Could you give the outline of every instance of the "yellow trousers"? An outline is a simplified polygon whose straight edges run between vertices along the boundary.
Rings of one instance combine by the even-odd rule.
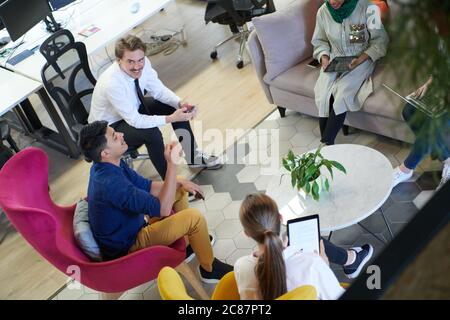
[[[201,266],[207,271],[212,271],[213,253],[209,237],[206,220],[198,209],[189,208],[188,203],[188,195],[182,188],[178,188],[176,193],[175,200],[173,207],[175,213],[167,217],[161,218],[150,218],[149,225],[141,229],[138,234],[135,244],[130,248],[129,253],[148,247],[156,245],[161,245],[168,246],[180,238],[187,236],[189,242]]]

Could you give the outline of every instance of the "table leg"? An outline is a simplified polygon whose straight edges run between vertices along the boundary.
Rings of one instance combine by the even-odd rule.
[[[394,237],[394,235],[388,222],[384,214],[384,211],[382,207],[380,207],[380,211],[386,225],[391,236],[391,241]]]
[[[330,231],[328,238],[328,241],[331,241],[331,239],[333,231]]]

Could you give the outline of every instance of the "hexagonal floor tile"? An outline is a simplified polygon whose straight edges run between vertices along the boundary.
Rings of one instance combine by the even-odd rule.
[[[274,176],[272,175],[261,175],[254,183],[258,191],[265,191],[269,183]]]
[[[241,257],[248,255],[250,255],[254,252],[253,251],[252,249],[236,249],[226,260],[226,262],[231,265],[234,265],[237,260]]]
[[[242,203],[242,201],[232,201],[229,205],[222,210],[224,215],[225,219],[239,219],[239,210]]]
[[[218,239],[213,247],[214,256],[219,259],[223,261],[229,256],[236,250],[236,247],[233,240],[231,239]]]
[[[419,209],[421,209],[433,196],[435,192],[435,190],[428,190],[424,191],[421,191],[416,197],[413,201],[414,205]]]
[[[397,202],[404,201],[413,201],[413,200],[421,191],[417,184],[413,182],[404,182],[394,187],[390,196],[393,200]]]
[[[214,210],[216,211],[206,211],[204,215],[209,229],[212,230],[218,226],[218,225],[224,221],[224,217],[222,211],[218,210]]]
[[[237,248],[240,249],[253,249],[257,244],[254,240],[246,235],[245,235],[244,231],[240,231],[238,235],[236,235],[233,239]]]
[[[428,172],[424,172],[416,181],[421,190],[435,190],[439,184],[442,174],[441,172],[437,171],[430,171]]]
[[[288,141],[292,144],[293,147],[306,147],[310,144],[315,140],[317,139],[314,134],[311,133],[313,132],[300,132],[296,134]]]
[[[301,115],[299,113],[295,112],[288,114],[286,114],[286,117],[277,119],[276,121],[279,123],[280,127],[287,126],[292,126],[296,123],[301,119]]]
[[[389,222],[394,223],[407,223],[410,219],[414,217],[418,211],[418,210],[415,205],[411,202],[396,202],[385,211],[385,215]]]
[[[258,166],[248,166],[244,168],[243,168],[236,176],[239,182],[242,183],[251,183],[255,181],[260,175],[260,167]]]
[[[144,300],[144,297],[142,293],[126,293],[120,297],[120,300]]]
[[[100,300],[100,295],[98,294],[84,294],[77,299],[79,300]]]
[[[292,138],[297,132],[295,128],[291,126],[287,126],[285,127],[281,127],[279,130],[279,140],[282,141],[286,141]]]
[[[200,185],[200,187],[201,187],[203,191],[205,196],[205,200],[209,198],[214,194],[214,190],[212,185]]]
[[[224,193],[216,193],[214,194],[209,198],[205,201],[207,211],[208,210],[221,210],[225,207],[232,202],[232,200],[230,194],[228,193],[222,192]]]
[[[298,132],[312,132],[318,125],[318,120],[313,118],[301,118],[295,125],[295,127]]]
[[[363,225],[372,232],[377,234],[382,233],[387,229],[386,223],[384,221],[380,212],[378,211],[377,211],[359,223]]]
[[[225,219],[222,223],[217,226],[214,230],[216,234],[218,239],[230,239],[234,237],[241,231],[242,231],[242,226],[239,220],[237,219]]]

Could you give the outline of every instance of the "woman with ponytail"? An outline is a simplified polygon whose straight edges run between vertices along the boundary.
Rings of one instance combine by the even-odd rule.
[[[251,194],[246,197],[241,206],[239,215],[245,234],[255,240],[258,246],[256,251],[251,255],[241,257],[235,262],[234,270],[239,292],[241,299],[260,299],[269,300],[274,299],[289,291],[303,285],[311,285],[315,287],[319,298],[325,300],[336,299],[344,292],[333,272],[329,267],[326,252],[330,257],[330,261],[342,265],[346,268],[357,268],[358,274],[371,255],[372,249],[370,253],[363,249],[354,248],[347,250],[337,247],[325,240],[321,240],[320,253],[303,253],[298,247],[292,246],[286,247],[287,239],[282,239],[280,235],[281,223],[281,218],[275,201],[265,194]]]

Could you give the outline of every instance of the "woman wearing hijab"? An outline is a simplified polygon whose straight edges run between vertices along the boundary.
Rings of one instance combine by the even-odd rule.
[[[334,144],[335,137],[343,125],[347,111],[357,111],[361,109],[364,102],[373,90],[373,86],[371,76],[377,60],[383,57],[386,53],[388,41],[388,37],[382,24],[378,8],[368,0],[327,0],[318,10],[315,29],[312,40],[314,51],[313,55],[322,65],[319,77],[315,86],[315,99],[319,112],[319,122],[321,134],[321,142],[330,145]],[[355,56],[349,66],[349,71],[341,72],[324,72],[329,63],[337,56]]]

